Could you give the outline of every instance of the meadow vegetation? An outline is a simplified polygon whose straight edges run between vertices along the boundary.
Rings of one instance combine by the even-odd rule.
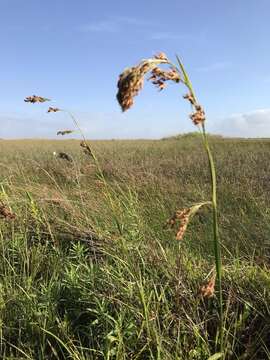
[[[91,147],[99,160],[106,186],[93,160],[79,145],[77,140],[0,140],[1,174],[0,200],[15,218],[2,214],[0,236],[0,354],[3,359],[113,359],[208,360],[217,350],[219,304],[217,296],[203,297],[200,292],[202,285],[207,284],[214,271],[214,263],[211,209],[203,206],[191,221],[182,240],[175,240],[175,231],[165,225],[175,211],[211,198],[211,185],[206,154],[202,150],[202,139],[193,134],[159,140],[109,141],[91,141]],[[210,136],[209,142],[214,154],[217,173],[219,210],[218,215],[223,262],[224,345],[225,359],[270,359],[270,210],[270,165],[270,141],[234,139]],[[71,155],[72,161],[58,158],[52,154],[61,151]]]

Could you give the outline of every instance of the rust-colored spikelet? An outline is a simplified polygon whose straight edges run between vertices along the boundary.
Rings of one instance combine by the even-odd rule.
[[[24,99],[25,102],[32,103],[42,103],[48,101],[50,101],[50,99],[34,95],[33,96],[29,96]]]
[[[206,298],[210,298],[214,296],[215,289],[215,285],[216,275],[214,274],[210,280],[206,284],[201,286],[199,290],[199,294],[203,297]]]
[[[209,202],[204,202],[196,204],[189,208],[184,208],[183,210],[179,210],[175,212],[173,216],[169,219],[167,221],[166,225],[170,226],[172,229],[179,221],[179,226],[176,235],[176,239],[178,240],[182,240],[190,220],[199,210],[201,207],[207,205],[212,204]]]
[[[61,136],[75,132],[72,130],[61,130],[63,131],[59,131],[58,130],[57,135],[63,135]]]
[[[5,219],[10,220],[12,220],[16,218],[16,215],[9,210],[5,205],[1,204],[0,207],[0,216]]]
[[[178,72],[173,68],[172,68],[169,70],[165,70],[158,68],[160,67],[155,67],[151,72],[151,77],[147,80],[149,80],[155,85],[160,89],[158,90],[163,90],[166,86],[166,81],[173,81],[177,83],[180,81],[180,76]]]
[[[172,227],[174,227],[175,226],[177,222],[179,222],[179,226],[176,235],[176,239],[180,241],[181,240],[182,240],[188,224],[191,212],[191,208],[184,208],[186,209],[176,211],[172,217],[168,220],[167,219],[167,224]]]
[[[190,116],[191,120],[193,121],[194,125],[199,125],[204,123],[205,119],[205,113],[202,107],[202,106],[197,103],[195,98],[194,98],[193,94],[189,93],[185,95],[184,94],[184,99],[188,100],[195,110]]]
[[[187,93],[189,94],[184,95],[183,98],[189,101],[191,105],[195,105],[196,102],[193,95],[191,93]]]
[[[143,60],[136,66],[128,68],[122,73],[120,74],[117,86],[118,86],[117,99],[123,111],[128,110],[133,105],[134,101],[134,97],[138,95],[139,91],[142,89],[144,82],[144,76],[159,64],[164,63],[164,64],[168,63],[167,55],[161,53],[152,58]]]
[[[190,115],[191,120],[193,121],[194,125],[199,125],[203,123],[204,123],[205,119],[205,113],[203,109],[200,105],[195,105],[195,109],[196,111]]]
[[[48,111],[48,113],[61,111],[61,109],[54,107],[49,107],[47,113]]]
[[[166,54],[162,52],[159,53],[158,52],[155,56],[154,54],[154,58],[159,60],[163,60],[167,62],[169,62],[168,58]]]

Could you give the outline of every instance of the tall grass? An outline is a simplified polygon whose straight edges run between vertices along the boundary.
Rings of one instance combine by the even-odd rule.
[[[187,88],[188,93],[184,96],[190,103],[194,112],[189,116],[193,122],[199,129],[202,136],[204,148],[207,155],[209,166],[209,170],[211,178],[212,192],[213,226],[213,239],[215,259],[215,265],[218,283],[219,311],[219,350],[223,354],[223,308],[222,285],[222,268],[220,243],[218,229],[217,202],[217,190],[216,171],[212,153],[209,144],[205,126],[205,113],[202,107],[198,102],[189,77],[185,69],[178,56],[176,55],[178,66],[174,65],[163,52],[152,58],[142,61],[139,65],[125,70],[119,77],[117,98],[123,111],[128,110],[133,104],[133,99],[142,88],[143,78],[148,72],[152,72],[149,80],[161,90],[163,90],[167,81],[171,81],[182,84]],[[179,218],[182,223],[179,229],[177,238],[181,240],[192,212],[181,212],[176,215],[174,219]],[[164,71],[156,65],[170,65],[170,70]],[[201,206],[191,208],[198,210]]]
[[[117,231],[96,167],[89,163],[89,157],[81,151],[77,140],[49,141],[0,141],[2,182],[1,199],[17,215],[15,220],[1,219],[0,248],[1,255],[0,268],[0,352],[3,359],[17,358],[42,359],[176,359],[207,360],[214,353],[218,325],[216,315],[218,308],[216,298],[201,298],[198,293],[198,284],[202,284],[212,269],[213,258],[210,253],[212,221],[205,211],[200,211],[187,228],[180,250],[170,230],[164,229],[161,225],[175,208],[211,196],[207,159],[199,148],[200,138],[186,136],[181,141],[173,139],[158,141],[116,141],[92,142],[92,147],[100,157],[100,165],[107,181],[117,194],[119,205],[118,219],[122,227],[121,236]],[[269,243],[269,190],[268,174],[269,142],[232,140],[208,137],[216,155],[219,178],[221,238],[224,248],[223,283],[226,330],[224,337],[224,351],[226,359],[269,359],[269,320],[270,316]],[[73,164],[53,157],[53,151],[66,151],[74,160]]]
[[[130,108],[142,87],[145,74],[151,73],[150,81],[162,91],[170,81],[184,85],[189,92],[183,97],[191,104],[193,111],[190,118],[199,129],[199,137],[192,134],[155,141],[118,141],[88,142],[73,114],[68,113],[82,137],[81,143],[75,140],[57,141],[0,141],[1,166],[0,207],[0,353],[2,359],[105,359],[216,360],[269,359],[270,314],[269,239],[270,228],[269,197],[269,141],[230,140],[207,135],[205,127],[206,119],[203,108],[198,102],[186,71],[177,57],[177,66],[170,62],[165,54],[161,53],[124,71],[119,77],[117,98],[124,111]],[[163,226],[170,213],[169,225],[178,225],[177,242],[169,229]],[[34,95],[24,99],[29,103],[43,103],[50,100]],[[59,135],[71,135],[74,130],[60,130]],[[219,214],[217,214],[217,183],[219,187]],[[212,206],[212,218],[206,215],[208,205]],[[61,109],[50,107],[48,112],[56,113]],[[213,295],[217,276],[217,297]],[[159,65],[169,65],[169,70],[163,70]],[[201,139],[206,153],[200,151]],[[208,251],[214,242],[214,253]],[[56,157],[52,153],[69,155]],[[221,266],[221,243],[223,253]]]

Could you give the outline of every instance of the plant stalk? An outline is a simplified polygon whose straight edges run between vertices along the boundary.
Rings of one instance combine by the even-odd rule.
[[[219,234],[218,223],[217,198],[217,189],[216,172],[215,165],[212,153],[209,144],[208,139],[205,128],[205,124],[203,122],[201,126],[202,128],[202,135],[204,147],[207,155],[210,173],[211,177],[212,195],[212,205],[213,227],[213,240],[215,260],[215,264],[217,279],[218,294],[219,310],[219,349],[222,354],[224,349],[223,340],[224,335],[223,326],[223,306],[222,283],[222,271],[221,250]],[[186,86],[197,104],[196,96],[192,84],[184,67],[178,56],[176,54],[177,61],[184,78],[182,81]],[[178,68],[172,64],[174,68]]]

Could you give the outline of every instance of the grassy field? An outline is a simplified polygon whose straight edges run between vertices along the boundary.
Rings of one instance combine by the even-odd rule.
[[[175,211],[210,198],[210,182],[206,156],[202,150],[200,138],[191,135],[156,141],[145,140],[127,141],[94,141],[92,145],[99,159],[108,187],[103,182],[91,157],[83,153],[77,140],[50,141],[36,140],[0,141],[1,202],[16,215],[15,219],[1,218],[0,305],[0,353],[2,359],[114,359],[207,360],[216,351],[217,310],[217,298],[204,299],[200,296],[199,289],[209,279],[213,270],[212,229],[210,209],[202,209],[192,220],[182,241],[175,240],[175,231],[163,226]],[[247,140],[210,137],[217,168],[219,219],[224,269],[225,339],[226,359],[270,360],[270,140]],[[53,151],[64,151],[73,157],[71,162],[54,157]]]

